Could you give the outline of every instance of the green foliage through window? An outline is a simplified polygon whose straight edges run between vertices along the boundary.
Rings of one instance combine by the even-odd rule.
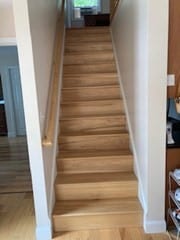
[[[98,0],[74,0],[74,7],[91,7],[99,5],[98,4]]]

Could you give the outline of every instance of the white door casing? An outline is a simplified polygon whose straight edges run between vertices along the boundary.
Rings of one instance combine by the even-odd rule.
[[[8,68],[10,83],[11,87],[11,91],[13,102],[14,113],[16,130],[16,135],[21,136],[26,134],[25,125],[24,111],[23,102],[21,85],[20,78],[19,68],[17,67],[10,67]]]

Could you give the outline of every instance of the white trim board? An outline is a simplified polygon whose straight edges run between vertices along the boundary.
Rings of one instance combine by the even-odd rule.
[[[144,223],[144,228],[146,233],[152,233],[150,234],[157,233],[166,232],[166,222],[164,221],[151,221],[145,220]]]
[[[16,46],[17,45],[16,38],[1,38],[0,36],[0,46]]]

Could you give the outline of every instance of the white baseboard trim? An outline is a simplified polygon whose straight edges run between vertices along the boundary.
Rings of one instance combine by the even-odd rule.
[[[52,233],[51,226],[49,225],[47,226],[36,227],[36,240],[51,240],[52,238]]]
[[[146,214],[147,210],[147,206],[145,200],[145,198],[142,186],[142,181],[140,176],[140,172],[138,163],[136,150],[134,140],[133,134],[131,126],[129,114],[126,98],[124,89],[121,78],[121,75],[118,62],[118,58],[116,53],[116,49],[113,37],[112,30],[110,29],[112,41],[113,50],[114,54],[115,60],[118,76],[118,78],[121,90],[123,100],[125,111],[127,121],[127,125],[130,137],[130,142],[131,146],[130,146],[132,150],[134,158],[134,170],[136,175],[138,179],[138,196],[144,211],[144,215]]]
[[[162,221],[144,221],[144,229],[146,233],[161,233],[166,232],[166,223],[163,219]]]
[[[16,38],[0,38],[0,46],[16,46],[17,45]]]

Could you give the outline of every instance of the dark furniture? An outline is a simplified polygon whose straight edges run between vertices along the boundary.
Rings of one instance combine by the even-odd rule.
[[[172,147],[168,147],[166,151],[166,200],[165,204],[166,208],[165,209],[166,215],[166,219],[168,219],[168,214],[167,216],[169,205],[169,199],[168,195],[169,189],[169,173],[170,171],[174,171],[176,168],[180,168],[180,147],[176,147],[170,146]],[[168,226],[172,225],[172,223],[170,220],[168,223]]]
[[[84,15],[84,18],[85,26],[109,26],[110,24],[110,14],[96,14],[94,15]]]
[[[7,127],[6,122],[5,109],[4,104],[0,104],[0,136],[7,136]]]

